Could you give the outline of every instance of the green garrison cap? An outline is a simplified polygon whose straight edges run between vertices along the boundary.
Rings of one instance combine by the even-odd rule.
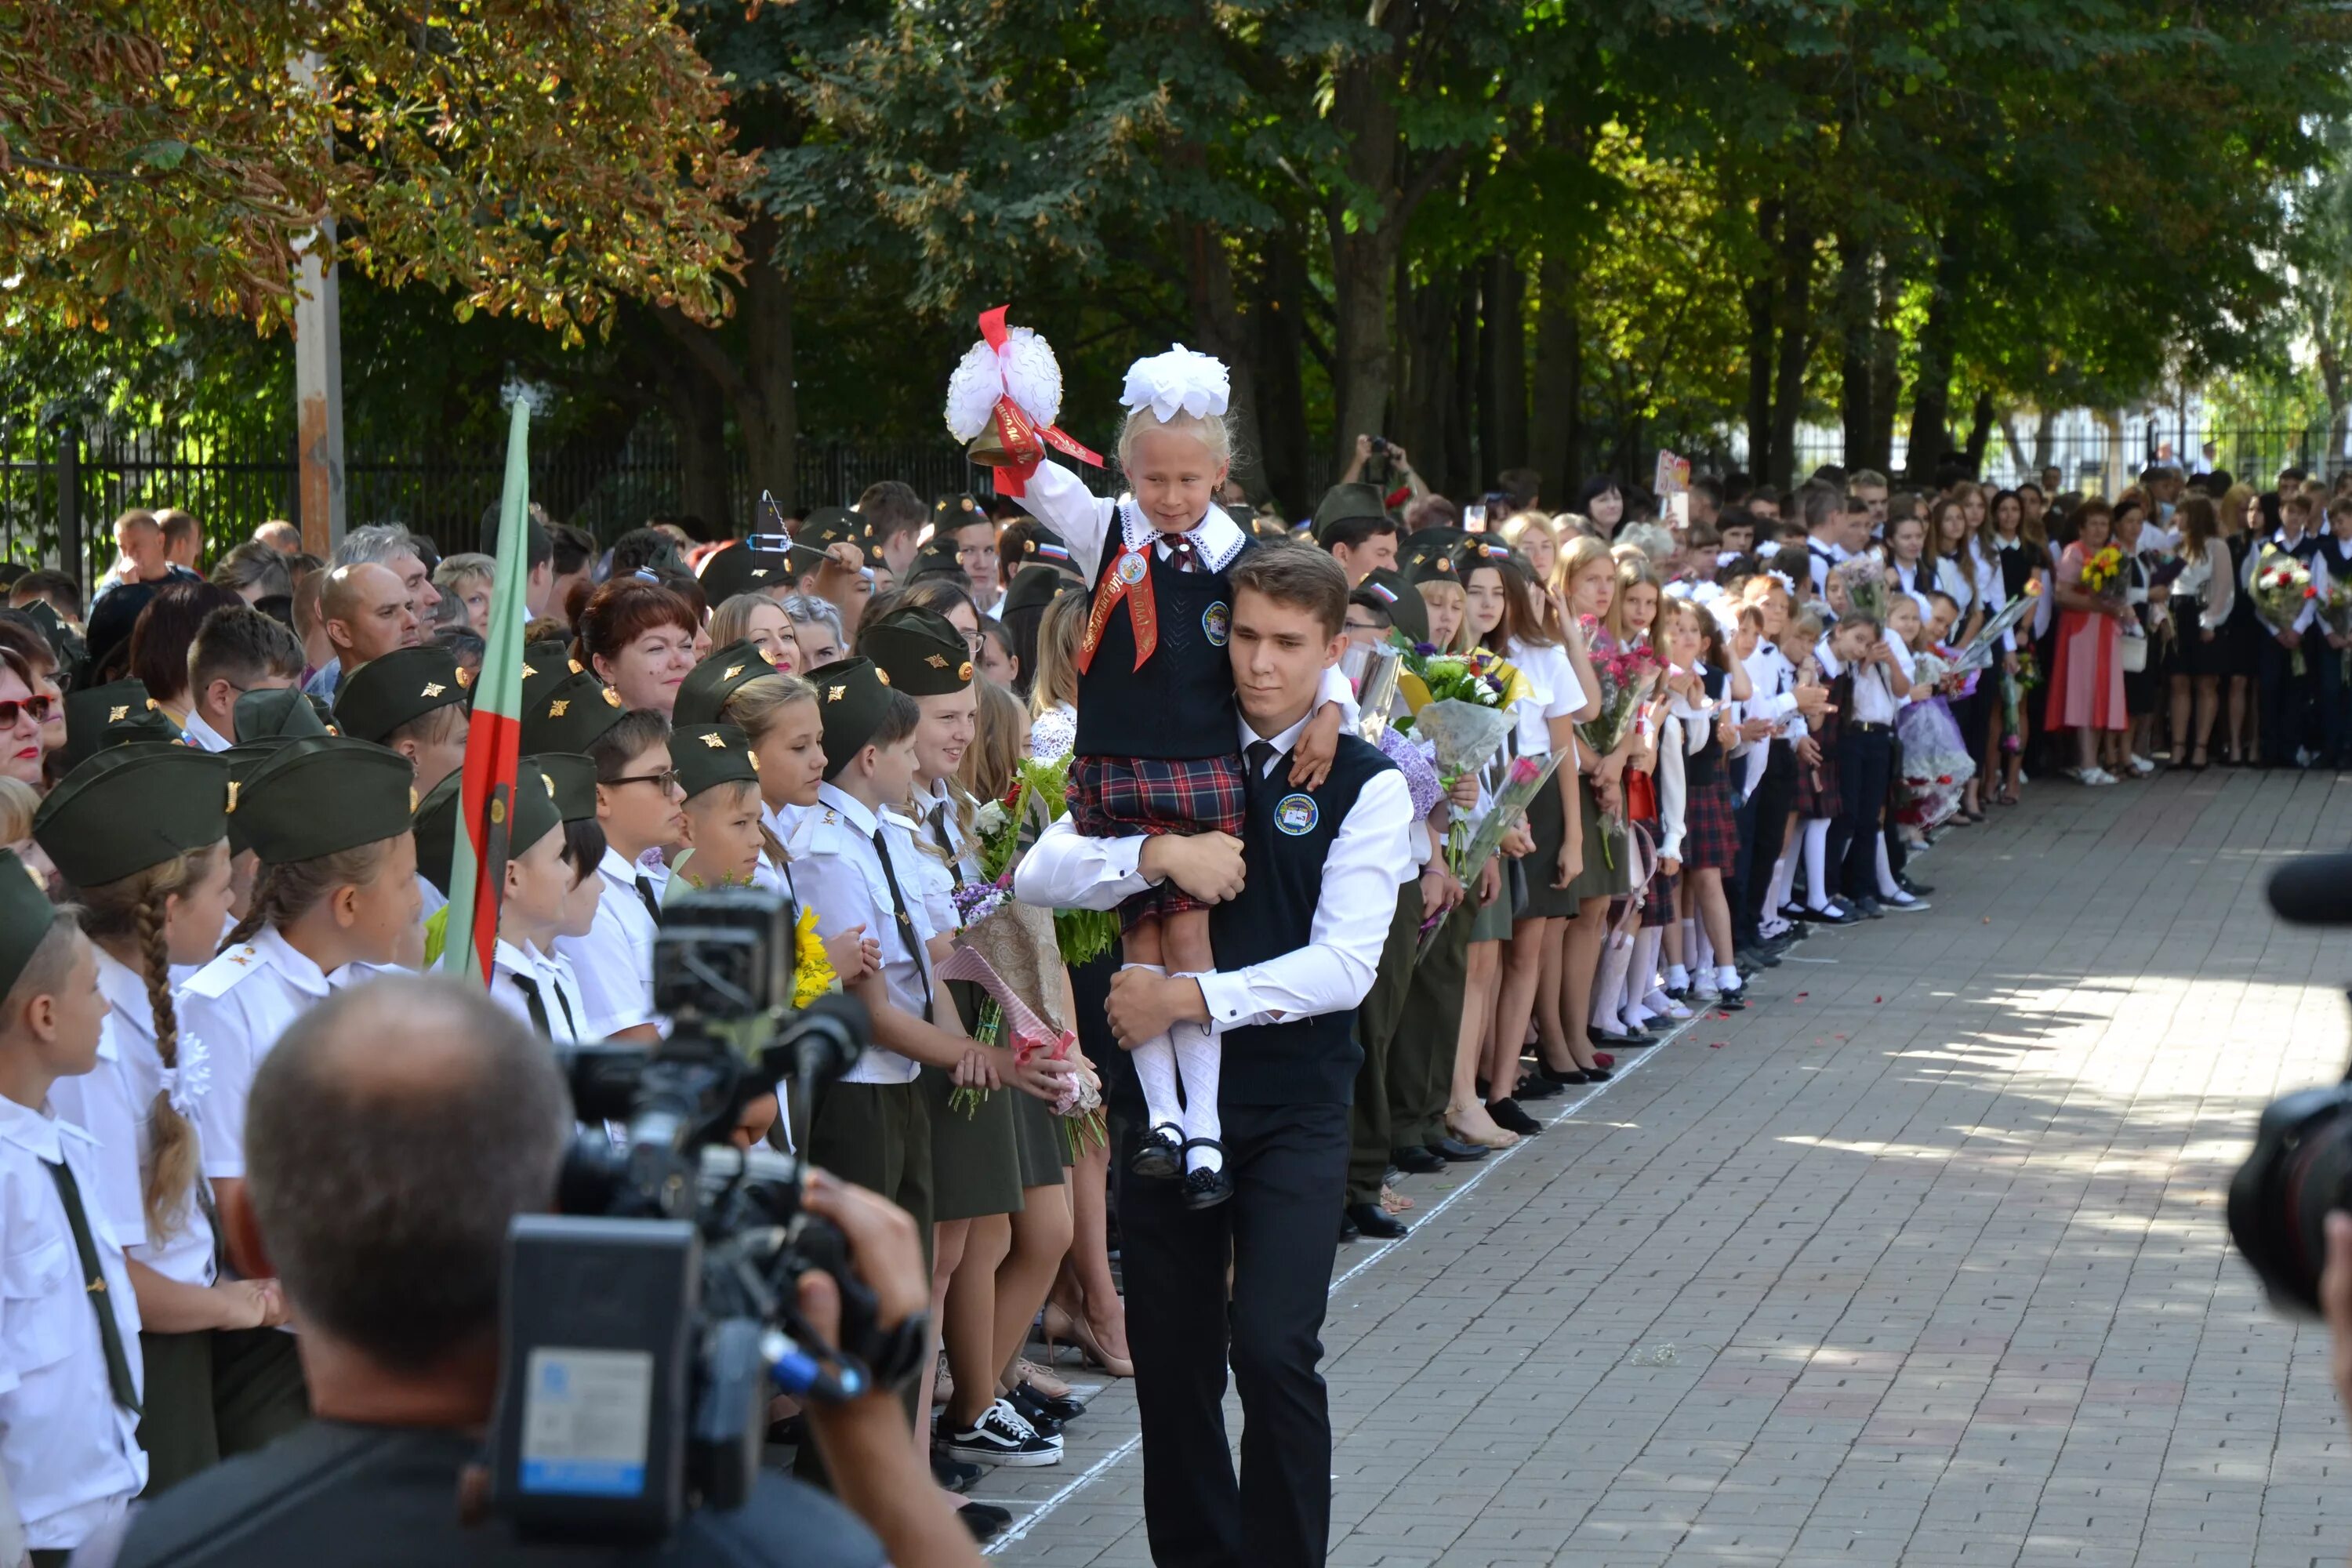
[[[837,661],[807,672],[806,678],[816,689],[828,779],[835,776],[872,740],[890,705],[891,690],[887,679],[870,660],[860,658]]]
[[[692,668],[679,686],[672,716],[675,723],[717,723],[722,707],[734,691],[752,680],[778,673],[754,643],[739,641],[714,650]]]
[[[28,963],[55,925],[58,909],[50,900],[41,879],[11,850],[0,849],[0,997],[12,989]]]
[[[252,770],[236,790],[230,815],[263,863],[273,865],[308,860],[395,837],[408,829],[415,796],[414,765],[405,756],[373,742],[334,735],[292,740]]]
[[[758,782],[758,766],[748,734],[736,726],[719,723],[696,723],[674,727],[669,742],[672,765],[677,773],[683,796],[688,799],[719,784],[735,782]]]
[[[82,689],[68,694],[64,704],[68,732],[66,753],[68,765],[78,765],[107,743],[105,732],[110,725],[121,723],[150,710],[152,701],[143,683],[132,678]],[[124,739],[148,739],[146,735],[134,735]]]
[[[796,543],[788,551],[755,550],[749,542],[736,542],[715,552],[706,559],[698,576],[707,600],[714,607],[733,595],[748,593],[770,594],[792,591],[799,578],[816,569],[823,560],[823,552]]]
[[[466,701],[467,689],[452,652],[444,646],[424,646],[398,649],[362,666],[349,678],[335,699],[332,710],[336,727],[346,736],[384,743],[394,731],[436,709]]]
[[[34,817],[33,836],[71,885],[78,888],[100,887],[218,842],[225,837],[232,768],[225,756],[181,744],[139,742],[105,749],[73,770],[43,802]]]
[[[932,504],[930,518],[935,535],[946,533],[975,522],[991,521],[989,515],[973,495],[960,492],[938,496]]]
[[[1072,576],[1052,565],[1032,564],[1022,568],[1012,580],[1003,608],[1006,615],[1029,609],[1042,610],[1063,593],[1083,591],[1083,585]]]
[[[1381,569],[1371,573],[1350,595],[1351,602],[1362,605],[1387,616],[1395,628],[1416,645],[1430,640],[1426,605],[1416,589],[1405,577],[1394,570]]]
[[[623,718],[619,697],[591,673],[571,673],[524,710],[520,725],[521,752],[562,752],[585,753],[593,742]]]
[[[296,688],[249,691],[239,696],[233,710],[238,743],[273,738],[298,739],[328,735],[334,732],[310,700]]]
[[[132,713],[121,720],[108,723],[100,733],[100,745],[101,751],[133,743],[187,744],[184,735],[155,704]]]
[[[1361,519],[1385,519],[1389,516],[1382,494],[1377,487],[1361,483],[1343,483],[1330,487],[1314,510],[1311,529],[1318,542],[1323,542],[1327,527],[1341,521]]]
[[[1486,565],[1497,565],[1508,562],[1533,579],[1537,576],[1530,562],[1520,552],[1498,542],[1491,542],[1482,536],[1472,536],[1454,552],[1456,573],[1465,577],[1475,568]]]
[[[594,820],[597,814],[595,765],[593,759],[582,753],[544,752],[524,757],[521,762],[523,768],[536,767],[554,782],[557,808],[565,822]]]
[[[800,543],[821,550],[834,543],[845,542],[863,543],[866,531],[865,521],[847,508],[833,506],[816,509],[803,522],[797,536]]]
[[[971,684],[975,668],[961,634],[934,612],[908,605],[891,613],[883,621],[860,628],[857,650],[878,667],[891,688],[916,698],[961,691]]]
[[[909,565],[907,579],[908,583],[934,576],[954,578],[960,586],[969,581],[962,566],[954,538],[951,534],[940,534],[926,542]]]
[[[411,820],[416,841],[418,872],[446,897],[449,896],[462,795],[462,771],[448,775],[419,802]],[[527,759],[519,767],[511,799],[512,812],[508,853],[511,858],[562,825],[555,782]]]
[[[526,645],[522,669],[520,711],[530,712],[544,700],[562,681],[582,668],[572,659],[569,645],[560,641],[544,641]]]
[[[298,737],[276,735],[257,738],[238,742],[219,754],[230,766],[231,802],[256,768]],[[254,847],[236,816],[232,812],[227,819],[226,833],[232,854],[243,854]]]
[[[1401,564],[1401,568],[1415,584],[1429,583],[1461,583],[1461,575],[1457,565],[1455,550],[1450,547],[1420,554]]]

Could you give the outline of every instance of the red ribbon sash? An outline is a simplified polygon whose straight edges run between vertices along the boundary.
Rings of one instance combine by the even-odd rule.
[[[1000,440],[1013,462],[993,468],[997,492],[1015,499],[1025,494],[1025,483],[1035,472],[1049,445],[1066,455],[1097,468],[1104,467],[1102,458],[1054,425],[1041,427],[1008,396],[1001,396],[995,404],[994,417]],[[992,349],[1001,350],[1007,340],[1005,319],[1009,307],[1000,306],[979,316],[980,331]]]
[[[1122,599],[1128,603],[1136,647],[1133,668],[1139,668],[1157,647],[1156,599],[1150,580],[1150,544],[1139,550],[1123,544],[1099,583],[1076,661],[1082,674],[1088,670],[1112,614]]]

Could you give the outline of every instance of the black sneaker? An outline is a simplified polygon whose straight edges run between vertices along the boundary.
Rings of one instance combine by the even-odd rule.
[[[1048,1467],[1061,1462],[1064,1449],[1060,1440],[1043,1437],[1004,1400],[994,1401],[973,1427],[950,1435],[945,1444],[947,1450],[953,1458],[974,1462],[1018,1468]]]
[[[1024,1393],[1025,1385],[1020,1385],[1010,1393],[999,1396],[1025,1421],[1039,1436],[1051,1440],[1061,1438],[1063,1432],[1062,1420],[1049,1413],[1033,1393]]]

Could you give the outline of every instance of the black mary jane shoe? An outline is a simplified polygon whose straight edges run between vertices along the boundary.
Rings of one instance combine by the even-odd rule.
[[[1499,1127],[1522,1136],[1540,1134],[1544,1128],[1512,1098],[1507,1097],[1486,1104],[1487,1114]]]
[[[1181,1201],[1188,1209],[1198,1211],[1215,1206],[1227,1201],[1234,1195],[1234,1184],[1229,1169],[1222,1161],[1214,1170],[1205,1166],[1188,1170],[1182,1179]],[[1186,1157],[1193,1148],[1217,1149],[1222,1155],[1222,1145],[1215,1140],[1198,1139],[1184,1141],[1181,1150]]]
[[[1173,1180],[1183,1173],[1181,1129],[1171,1123],[1163,1123],[1154,1128],[1140,1140],[1130,1163],[1130,1172],[1137,1176],[1159,1180]]]
[[[1596,1080],[1590,1078],[1585,1070],[1575,1067],[1563,1070],[1551,1069],[1548,1065],[1541,1065],[1537,1069],[1538,1075],[1546,1081],[1558,1086],[1570,1087],[1586,1084]]]
[[[1030,1383],[1024,1381],[1016,1385],[1011,1397],[1016,1407],[1035,1425],[1035,1417],[1028,1415],[1033,1407],[1045,1417],[1061,1423],[1066,1423],[1083,1415],[1087,1407],[1085,1402],[1073,1395],[1055,1396],[1045,1394]]]

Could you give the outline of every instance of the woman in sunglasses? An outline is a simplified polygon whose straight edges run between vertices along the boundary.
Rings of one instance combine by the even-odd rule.
[[[13,648],[0,647],[0,775],[16,779],[37,788],[43,784],[43,763],[47,752],[44,726],[54,714],[61,720],[61,700],[53,696],[37,671]]]

